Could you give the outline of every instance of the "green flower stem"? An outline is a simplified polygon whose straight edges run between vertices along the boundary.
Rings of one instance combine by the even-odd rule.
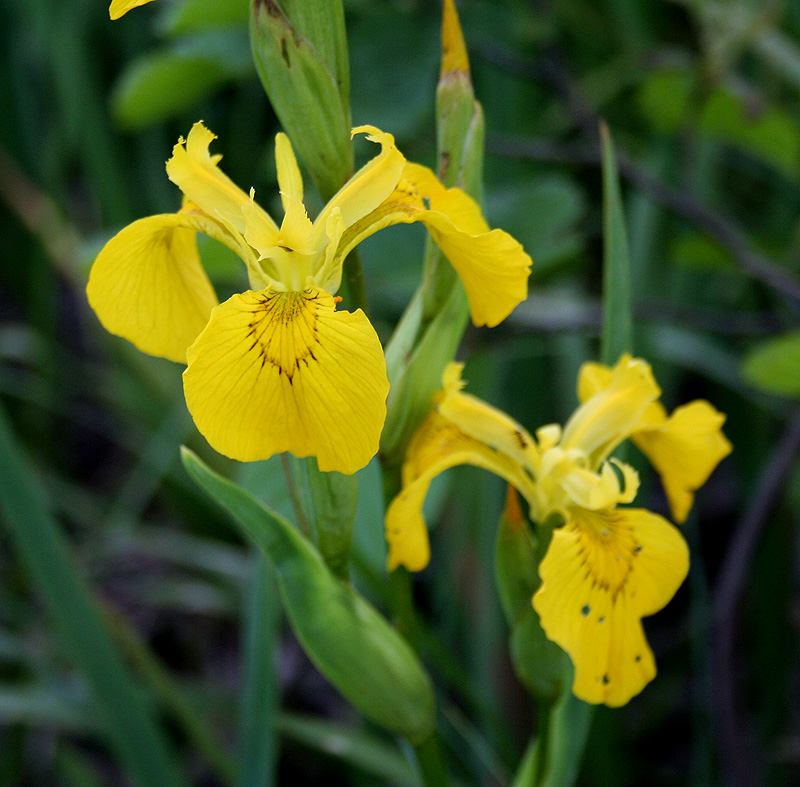
[[[396,627],[400,633],[418,653],[419,647],[420,631],[413,600],[411,573],[403,567],[399,567],[390,574],[390,599]],[[413,746],[423,784],[427,787],[447,787],[450,783],[446,767],[442,755],[438,733],[435,729],[431,735],[420,744]],[[383,465],[382,474],[386,506],[401,489],[400,467]]]
[[[351,310],[361,308],[368,318],[369,316],[369,306],[365,286],[362,266],[358,250],[354,249],[348,255],[344,262],[343,270],[345,279],[347,284]]]
[[[450,783],[447,771],[442,755],[441,748],[437,733],[434,732],[422,743],[414,747],[423,785],[427,787],[445,787]]]

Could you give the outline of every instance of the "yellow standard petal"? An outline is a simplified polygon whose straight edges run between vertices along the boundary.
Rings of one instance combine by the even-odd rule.
[[[109,10],[110,19],[115,20],[121,17],[134,8],[135,8],[152,1],[150,0],[112,0]]]
[[[657,612],[668,603],[687,574],[689,563],[688,549],[679,531],[662,517],[642,509],[616,509],[592,512],[577,507],[572,509],[565,525],[554,531],[551,543],[539,568],[542,584],[532,600],[546,634],[569,654],[575,669],[573,693],[588,703],[602,703],[614,707],[625,704],[656,675],[655,662],[643,632],[641,617]]]
[[[654,425],[633,434],[633,440],[659,473],[669,502],[673,518],[678,523],[684,522],[693,504],[694,492],[705,483],[711,473],[720,461],[731,452],[732,447],[721,429],[726,417],[706,401],[696,400],[675,410],[670,417],[655,421]]]
[[[385,418],[388,383],[380,340],[363,312],[336,312],[334,298],[323,290],[311,286],[302,292],[250,291],[235,295],[215,309],[207,326],[187,353],[189,365],[184,374],[184,389],[188,408],[200,432],[218,452],[242,461],[262,460],[286,450],[299,457],[316,456],[321,470],[352,473],[364,466],[378,450],[378,441]]]
[[[217,236],[222,231],[203,216],[187,213],[152,216],[138,220],[122,230],[104,245],[91,270],[87,290],[88,300],[104,327],[111,333],[127,339],[144,352],[182,363],[186,361],[186,351],[205,326],[218,299],[201,265],[194,234],[198,230]]]
[[[341,241],[338,253],[342,259],[357,243],[382,228],[399,223],[422,222],[458,273],[467,293],[472,320],[477,325],[495,326],[508,316],[515,306],[527,297],[527,281],[532,261],[519,243],[501,229],[489,230],[478,204],[459,188],[445,188],[430,169],[417,164],[407,163],[397,187],[384,203],[347,230]]]
[[[597,467],[621,442],[628,438],[639,424],[648,406],[660,397],[660,390],[653,377],[650,366],[645,361],[626,355],[622,356],[611,372],[611,378],[607,385],[600,388],[579,407],[565,425],[561,445],[563,449],[577,448],[591,457],[593,467]],[[586,393],[589,387],[587,383],[588,375],[582,372],[579,378],[579,396]],[[590,364],[589,369],[597,370],[598,365]]]
[[[429,540],[422,510],[424,500],[431,482],[439,474],[456,465],[467,464],[486,469],[500,476],[519,490],[530,503],[533,494],[532,481],[523,466],[513,458],[486,445],[461,431],[458,426],[437,412],[431,412],[409,445],[402,471],[403,487],[390,505],[386,515],[386,535],[389,546],[388,566],[391,571],[401,565],[412,571],[420,571],[426,567],[430,558]]]
[[[210,155],[209,145],[217,137],[201,123],[197,121],[192,128],[185,142],[181,140],[174,146],[172,157],[167,161],[166,168],[168,176],[192,202],[211,217],[218,218],[230,225],[241,235],[246,230],[241,208],[251,204],[251,198],[220,170],[217,164],[219,157]],[[255,202],[252,209],[261,212],[263,221],[272,227],[277,235],[278,228],[266,212]]]

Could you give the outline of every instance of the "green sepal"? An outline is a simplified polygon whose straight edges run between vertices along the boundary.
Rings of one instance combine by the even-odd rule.
[[[434,728],[434,697],[431,682],[418,659],[406,642],[376,610],[349,586],[336,578],[328,568],[317,550],[287,521],[258,502],[247,492],[209,469],[193,452],[182,447],[182,460],[188,473],[211,497],[228,510],[247,536],[264,552],[274,569],[287,616],[300,643],[315,666],[340,692],[368,718],[394,732],[405,736],[413,743],[422,742]]]
[[[353,172],[353,155],[350,140],[349,81],[346,70],[346,55],[330,54],[340,50],[342,46],[322,47],[326,36],[320,35],[319,22],[324,6],[334,18],[334,2],[306,3],[280,3],[276,0],[252,0],[250,26],[251,46],[256,69],[278,117],[305,165],[323,200],[328,201],[347,180]],[[320,6],[316,13],[304,6]]]
[[[311,518],[315,543],[328,567],[336,576],[345,581],[349,578],[349,558],[358,498],[358,481],[356,475],[346,475],[336,472],[320,472],[315,457],[297,460],[302,465],[310,499],[312,514]]]
[[[450,295],[432,321],[427,326],[407,360],[391,349],[391,358],[400,360],[402,365],[389,368],[390,390],[387,402],[387,417],[381,438],[381,453],[386,465],[398,465],[402,463],[408,442],[430,410],[432,397],[441,387],[442,372],[454,356],[468,319],[468,304],[461,284],[451,289]],[[411,316],[413,320],[419,319],[420,315],[418,311]],[[421,301],[415,299],[418,308]],[[387,360],[390,352],[387,347]]]
[[[537,528],[535,536],[531,531],[520,507],[516,492],[509,486],[506,506],[499,524],[495,548],[495,576],[502,608],[510,630],[509,647],[514,671],[520,681],[536,699],[552,702],[564,689],[569,690],[571,683],[569,658],[560,647],[545,636],[538,615],[532,605],[532,598],[540,584],[538,565],[548,546],[552,530],[549,526]]]

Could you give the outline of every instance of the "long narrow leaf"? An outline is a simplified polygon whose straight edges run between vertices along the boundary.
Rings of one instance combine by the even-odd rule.
[[[604,242],[603,279],[603,320],[600,357],[604,364],[613,365],[624,352],[633,352],[633,335],[629,245],[613,142],[607,126],[601,122],[600,130],[602,154],[603,194],[603,238]]]
[[[102,727],[108,742],[123,766],[141,787],[183,787],[186,783],[149,707],[131,680],[103,625],[85,582],[73,564],[59,527],[47,508],[44,495],[37,483],[32,469],[19,451],[4,412],[0,409],[0,510],[5,528],[55,623],[62,642],[92,688]]]

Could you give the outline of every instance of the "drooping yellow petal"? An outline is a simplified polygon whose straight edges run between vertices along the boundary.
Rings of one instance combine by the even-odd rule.
[[[186,350],[204,328],[217,301],[216,295],[201,265],[196,245],[195,231],[203,231],[213,236],[222,233],[208,219],[196,214],[182,212],[177,214],[157,215],[138,220],[122,230],[104,245],[91,270],[87,290],[88,301],[109,333],[124,337],[144,352],[182,363],[186,361]]]
[[[589,398],[578,408],[565,425],[561,445],[563,449],[577,448],[591,456],[593,467],[597,467],[622,441],[628,438],[640,422],[648,406],[660,396],[660,390],[653,377],[650,365],[643,361],[624,354],[612,371],[611,382]],[[582,374],[581,378],[585,389],[587,376]],[[579,380],[579,393],[582,384]]]
[[[527,297],[527,281],[532,261],[517,241],[501,230],[489,230],[478,205],[464,192],[457,188],[445,189],[430,169],[417,164],[407,163],[396,189],[378,208],[348,229],[341,241],[339,253],[342,258],[360,241],[384,227],[400,223],[422,222],[458,273],[468,296],[472,320],[477,325],[495,326],[508,316],[515,306]]]
[[[309,287],[302,292],[250,291],[234,296],[213,310],[209,323],[187,353],[189,365],[183,376],[187,405],[200,432],[218,452],[242,461],[262,460],[285,450],[297,456],[316,456],[321,470],[352,473],[364,466],[377,451],[380,432],[385,418],[388,386],[382,349],[376,334],[363,312],[336,312],[334,297],[319,288]]]
[[[426,419],[409,444],[402,472],[403,482],[402,489],[389,506],[386,515],[386,535],[389,546],[388,566],[390,571],[401,565],[412,571],[420,571],[428,564],[430,555],[428,535],[422,512],[424,500],[433,478],[455,465],[468,464],[486,469],[500,476],[513,485],[531,502],[533,493],[532,481],[522,465],[511,457],[495,450],[462,432],[455,424],[434,410]]]
[[[134,8],[145,4],[152,1],[150,0],[112,0],[109,10],[110,19],[115,20],[121,17]]]
[[[200,122],[193,125],[185,142],[181,139],[174,147],[172,156],[167,162],[166,167],[168,176],[190,200],[211,217],[218,217],[235,228],[238,233],[244,234],[245,224],[241,208],[251,204],[251,198],[217,167],[218,158],[209,154],[209,145],[217,137]],[[277,235],[278,229],[274,222],[262,208],[253,202],[254,210],[260,211],[264,222],[273,227]]]
[[[641,618],[656,612],[667,604],[687,574],[689,562],[687,546],[677,529],[661,517],[643,509],[619,509],[593,512],[574,507],[565,526],[554,531],[551,543],[539,569],[543,584],[532,599],[545,633],[570,655],[575,669],[573,692],[584,701],[616,707],[625,704],[656,675],[655,661],[643,633]]]
[[[463,364],[450,362],[443,374],[443,390],[434,397],[434,408],[443,416],[453,423],[468,436],[483,443],[493,450],[506,454],[521,464],[527,465],[534,474],[538,463],[538,455],[535,441],[525,428],[503,412],[476,397],[461,391],[464,384],[461,378]]]
[[[706,401],[696,400],[675,410],[670,417],[633,434],[633,440],[659,473],[669,502],[673,518],[678,523],[685,521],[693,503],[695,491],[703,485],[719,462],[732,451],[732,446],[721,430],[726,417]]]

